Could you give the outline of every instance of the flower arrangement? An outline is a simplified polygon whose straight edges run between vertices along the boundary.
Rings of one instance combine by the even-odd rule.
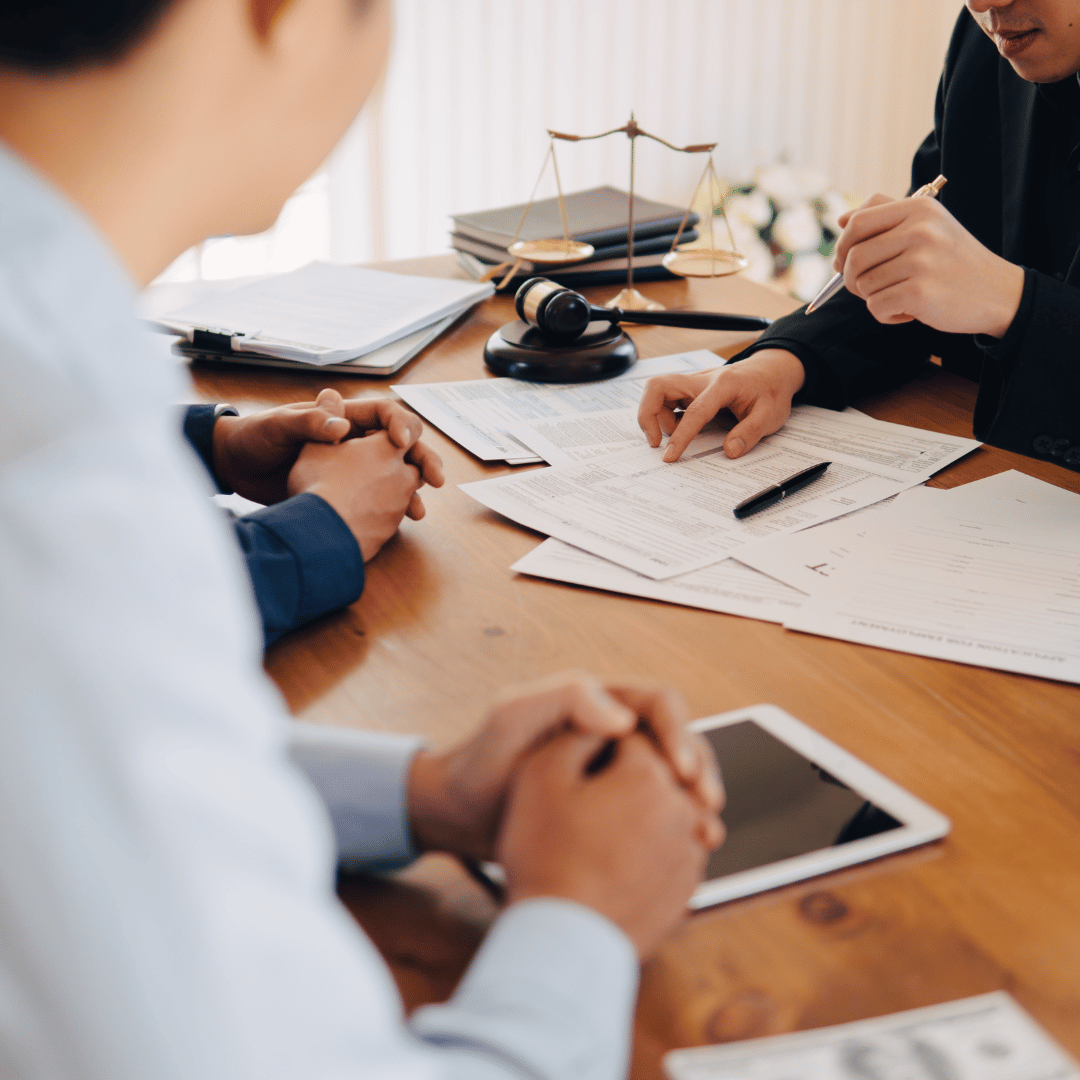
[[[783,164],[776,164],[758,169],[752,180],[730,187],[716,211],[726,214],[737,247],[750,261],[745,275],[760,282],[781,281],[792,295],[804,301],[809,301],[832,276],[831,255],[840,230],[837,220],[840,215],[858,204],[858,197],[834,189],[822,173]]]

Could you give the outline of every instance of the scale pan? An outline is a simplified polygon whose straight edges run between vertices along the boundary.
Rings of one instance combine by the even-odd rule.
[[[580,241],[557,239],[518,241],[508,247],[508,252],[514,259],[526,259],[534,263],[549,264],[558,264],[579,261],[589,258],[594,254],[594,246]]]
[[[713,277],[731,275],[739,272],[748,266],[748,260],[740,253],[728,249],[700,248],[673,249],[662,259],[662,265],[671,273],[685,277]]]

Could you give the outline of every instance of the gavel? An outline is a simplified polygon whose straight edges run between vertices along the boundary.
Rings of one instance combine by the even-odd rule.
[[[683,310],[629,311],[618,308],[605,308],[592,305],[580,293],[542,277],[534,277],[522,283],[515,296],[515,308],[521,321],[536,328],[554,342],[566,343],[578,338],[592,321],[615,323],[627,322],[708,330],[760,331],[768,327],[772,321],[761,317]]]

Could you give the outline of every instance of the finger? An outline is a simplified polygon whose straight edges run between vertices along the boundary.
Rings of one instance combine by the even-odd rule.
[[[897,226],[912,212],[919,212],[917,208],[912,211],[912,200],[898,200],[875,196],[861,207],[852,212],[847,224],[838,240],[834,251],[833,266],[838,270],[844,266],[847,255],[851,248],[872,236],[876,236]]]
[[[567,726],[608,738],[626,735],[637,725],[637,714],[608,693],[596,677],[582,672],[566,672],[556,674],[523,686],[508,689],[489,713],[489,719],[506,756],[515,756],[546,733]]]
[[[687,729],[690,717],[685,701],[681,694],[670,688],[658,686],[639,686],[632,683],[608,686],[609,693],[633,711],[655,739],[658,748],[680,780],[688,783],[696,781],[700,768],[698,750]]]
[[[426,509],[419,494],[414,493],[406,510],[406,516],[412,520],[419,521],[426,515]]]
[[[670,414],[672,406],[681,406],[692,401],[707,384],[708,379],[701,379],[702,374],[711,377],[712,371],[695,374],[693,383],[684,375],[654,377],[648,381],[639,404],[638,417],[639,426],[646,435],[649,445],[658,447],[662,438],[661,425],[657,418],[666,412]]]
[[[865,299],[868,295],[901,279],[903,266],[910,266],[910,260],[906,263],[900,262],[910,250],[911,240],[908,230],[896,229],[863,242],[851,249],[845,262],[844,271],[845,286],[848,291]]]
[[[420,440],[405,454],[405,460],[417,467],[420,473],[421,482],[437,488],[443,486],[445,479],[442,460],[439,454]]]
[[[662,431],[665,436],[670,436],[679,422],[674,410],[665,406],[661,409],[657,415],[658,422]]]
[[[727,407],[735,396],[732,379],[717,378],[708,385],[687,407],[671,434],[668,445],[663,455],[663,460],[668,463],[677,461],[693,439],[697,436],[705,425],[714,418],[721,409]]]
[[[873,294],[867,300],[867,308],[871,315],[880,323],[890,325],[913,321],[914,317],[909,311],[919,302],[917,289],[909,279]]]
[[[396,447],[407,450],[419,439],[423,429],[420,419],[391,398],[351,399],[345,402],[345,414],[352,424],[355,433],[364,434],[374,430],[385,430]]]
[[[696,832],[698,840],[707,851],[715,851],[722,846],[726,837],[726,828],[716,813],[703,813],[700,818]]]
[[[303,409],[283,410],[275,416],[274,441],[280,444],[298,446],[308,442],[337,443],[349,433],[350,425],[346,419],[332,413],[332,402],[330,411],[316,404]]]
[[[545,744],[530,755],[526,762],[525,769],[535,768],[558,775],[566,786],[573,786],[595,775],[590,769],[590,765],[604,750],[610,739],[595,733],[564,729],[555,733]],[[617,760],[622,749],[621,745],[616,751],[612,764]]]
[[[317,396],[315,405],[329,414],[338,417],[345,418],[345,407],[344,400],[339,392],[331,388],[324,388]]]
[[[759,398],[752,406],[750,412],[728,432],[724,442],[725,455],[730,459],[738,458],[753,448],[764,437],[780,429],[790,413],[790,405]]]

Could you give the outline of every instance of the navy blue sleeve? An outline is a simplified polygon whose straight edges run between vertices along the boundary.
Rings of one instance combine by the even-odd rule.
[[[214,413],[216,405],[192,405],[185,408],[183,419],[183,434],[202,460],[207,472],[222,494],[232,494],[231,490],[222,487],[215,472],[213,453],[213,433],[216,420]]]
[[[364,562],[359,544],[338,514],[320,497],[307,492],[233,520],[236,535],[245,559],[268,645],[287,632],[359,599],[364,586]]]

